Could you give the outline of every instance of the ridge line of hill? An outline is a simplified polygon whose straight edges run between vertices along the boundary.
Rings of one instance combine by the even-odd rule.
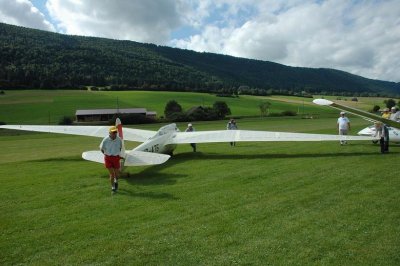
[[[258,95],[279,94],[300,95],[304,93],[310,93],[369,96],[387,96],[400,95],[400,83],[369,79],[334,69],[293,67],[271,62],[203,52],[199,52],[150,44],[93,37],[88,37],[67,35],[0,23],[0,89],[62,89],[83,88],[87,86],[106,87],[113,90],[151,90],[209,92],[215,92],[225,94],[249,94]]]

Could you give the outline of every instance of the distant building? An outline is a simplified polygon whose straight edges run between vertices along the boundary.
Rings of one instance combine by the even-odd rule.
[[[125,116],[128,115],[142,115],[145,117],[155,119],[157,115],[157,113],[153,111],[148,111],[144,108],[127,108],[125,109],[102,109],[80,110],[76,110],[75,117],[76,115],[76,122],[107,122],[111,120],[115,115],[120,114]]]

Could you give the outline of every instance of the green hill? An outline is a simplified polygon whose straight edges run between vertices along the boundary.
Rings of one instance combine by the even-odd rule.
[[[264,95],[268,93],[295,94],[302,92],[331,94],[340,92],[349,95],[396,95],[400,94],[400,83],[368,79],[333,69],[319,69],[292,67],[265,61],[254,60],[210,53],[202,53],[157,45],[90,37],[72,36],[15,26],[0,23],[0,89],[21,88],[40,88],[44,89],[77,88],[84,86],[110,86],[114,90],[127,89],[185,91],[216,92],[230,93],[239,91],[243,94],[253,94]]]

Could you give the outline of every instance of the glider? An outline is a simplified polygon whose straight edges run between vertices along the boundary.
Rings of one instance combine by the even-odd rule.
[[[162,127],[157,131],[124,128],[122,133],[122,126],[120,121],[117,117],[116,122],[120,138],[126,141],[130,141],[143,142],[138,146],[131,150],[122,149],[121,155],[124,159],[124,166],[136,166],[162,164],[168,160],[177,146],[177,144],[200,143],[232,142],[249,141],[257,141],[261,142],[268,141],[329,141],[350,140],[374,140],[369,136],[343,136],[323,134],[313,134],[265,131],[239,130],[224,130],[208,131],[186,132],[180,132],[175,123],[169,124]],[[66,134],[98,137],[103,138],[108,135],[109,126],[50,126],[28,125],[2,125],[0,128],[7,129]],[[102,163],[104,163],[104,156],[99,149],[94,151],[87,151],[82,153],[82,158],[86,160]]]
[[[400,122],[398,122],[383,118],[377,115],[368,112],[342,105],[332,101],[324,99],[316,99],[312,102],[318,105],[327,106],[340,110],[344,110],[357,116],[361,117],[369,122],[376,123],[380,122],[388,125],[389,135],[389,140],[392,142],[400,142]],[[358,132],[357,134],[361,136],[366,136],[375,137],[376,131],[375,125],[373,125],[365,128]],[[377,140],[371,140],[376,144]]]

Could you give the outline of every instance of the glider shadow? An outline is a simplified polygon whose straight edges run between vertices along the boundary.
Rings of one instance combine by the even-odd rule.
[[[26,161],[27,162],[82,162],[82,158],[80,157],[75,156],[72,156],[68,157],[62,157],[52,158],[38,159]]]
[[[181,174],[163,173],[162,170],[175,164],[178,163],[176,160],[169,160],[168,162],[163,164],[151,166],[141,171],[133,172],[133,173],[129,171],[134,171],[138,169],[137,167],[131,167],[126,169],[129,170],[123,174],[122,178],[126,179],[128,183],[135,185],[149,186],[158,185],[171,185],[175,184],[177,179],[187,177],[187,175]]]
[[[185,161],[189,159],[196,159],[219,160],[228,159],[232,160],[255,159],[275,159],[279,158],[279,159],[302,158],[315,158],[338,157],[342,157],[365,156],[375,156],[380,154],[378,149],[376,153],[365,153],[359,152],[343,153],[337,152],[339,153],[328,153],[324,154],[318,153],[297,153],[293,154],[279,153],[250,154],[238,155],[240,154],[228,154],[206,153],[204,154],[200,153],[196,153],[196,156],[187,155],[191,153],[182,153],[174,156],[177,160],[175,161]]]
[[[125,172],[121,177],[126,180],[130,187],[134,188],[138,186],[149,186],[170,185],[174,185],[177,179],[186,177],[186,175],[180,174],[163,173],[161,170],[165,168],[165,164],[157,165],[151,166],[142,171],[134,172]],[[157,199],[177,200],[180,199],[171,194],[167,193],[141,192],[137,192],[122,188],[117,193],[127,195],[134,197],[142,197],[146,198]],[[132,167],[128,169],[135,171],[136,167]]]
[[[177,200],[180,199],[168,193],[164,193],[144,192],[136,192],[126,189],[122,188],[118,190],[118,192],[113,196],[124,195],[134,197],[147,198],[154,199],[173,200]]]

